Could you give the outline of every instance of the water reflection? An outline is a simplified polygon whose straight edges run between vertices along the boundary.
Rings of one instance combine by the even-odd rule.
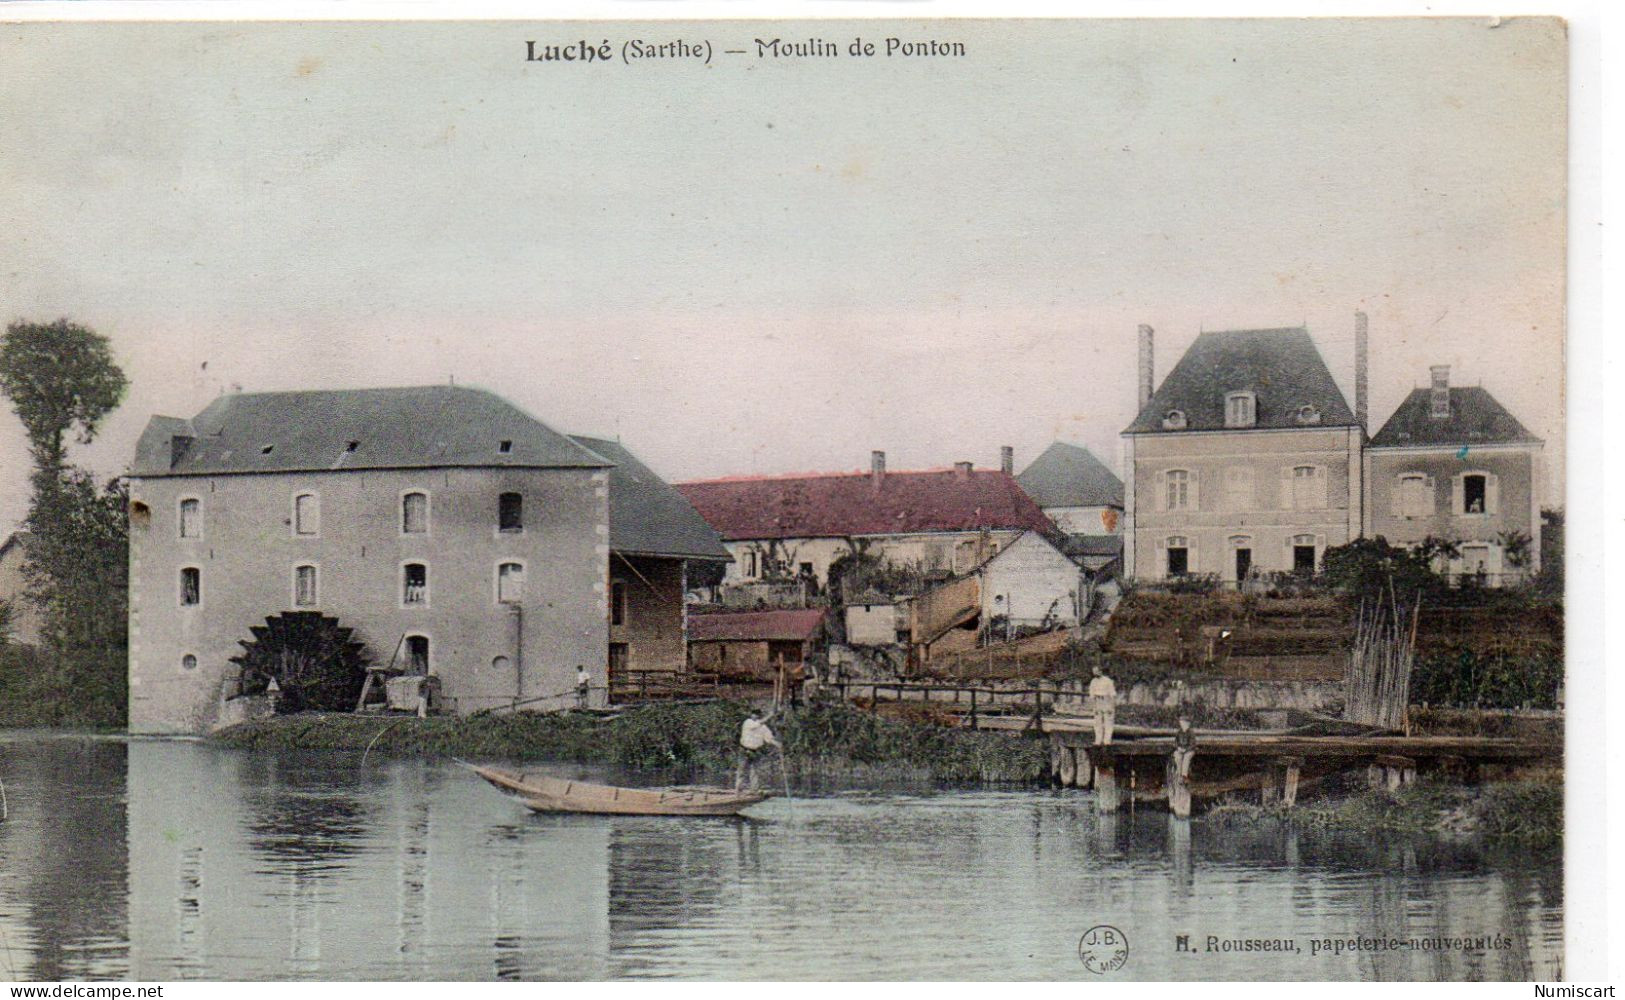
[[[1129,934],[1134,955],[1122,978],[1550,978],[1560,974],[1562,882],[1557,858],[1510,857],[1436,839],[1351,837],[1265,826],[1227,828],[1150,811],[1098,817],[1088,796],[1071,792],[841,793],[763,804],[753,820],[533,817],[455,767],[413,761],[361,763],[357,754],[243,754],[194,743],[19,739],[0,742],[0,772],[10,796],[11,820],[0,825],[0,974],[29,978],[144,978],[522,979],[639,977],[784,978],[1084,978],[1074,950],[1080,933],[1095,923],[1112,923]],[[1208,938],[1353,936],[1503,935],[1512,947],[1488,952],[1433,951],[1271,959],[1201,951]],[[1184,934],[1199,953],[1175,950]]]

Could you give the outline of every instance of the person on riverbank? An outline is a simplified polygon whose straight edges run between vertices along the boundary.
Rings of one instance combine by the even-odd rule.
[[[585,666],[578,663],[575,688],[577,708],[584,709],[588,707],[591,687],[590,676]]]
[[[735,790],[743,790],[747,787],[753,788],[757,787],[756,772],[758,764],[767,754],[769,748],[777,749],[782,755],[782,746],[767,723],[767,719],[760,709],[753,709],[742,723],[739,739],[740,749],[735,778]]]
[[[1093,677],[1089,685],[1088,692],[1094,723],[1094,741],[1096,745],[1107,745],[1111,744],[1115,713],[1116,688],[1111,678],[1105,674],[1101,666],[1097,664],[1092,669]]]
[[[1175,749],[1173,755],[1174,764],[1181,779],[1188,779],[1190,764],[1195,752],[1196,741],[1194,732],[1191,728],[1191,721],[1188,716],[1182,715],[1178,719],[1178,727],[1175,734]]]

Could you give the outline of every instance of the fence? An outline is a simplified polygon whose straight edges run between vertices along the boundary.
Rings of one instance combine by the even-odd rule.
[[[981,715],[1032,715],[1035,725],[1040,729],[1047,693],[1051,707],[1062,698],[1082,699],[1082,686],[1068,688],[1057,682],[1039,682],[1030,687],[999,688],[988,685],[936,684],[906,681],[860,681],[838,680],[825,685],[826,689],[834,691],[844,703],[854,701],[854,692],[868,691],[870,708],[877,711],[884,692],[891,692],[894,704],[911,701],[929,704],[961,706],[967,713],[966,725],[978,729]],[[1031,708],[1025,703],[1030,699]]]

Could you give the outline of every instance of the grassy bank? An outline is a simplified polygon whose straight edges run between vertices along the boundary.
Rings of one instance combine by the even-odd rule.
[[[1252,825],[1272,819],[1312,828],[1378,834],[1433,834],[1458,837],[1479,837],[1494,843],[1530,850],[1556,849],[1563,838],[1563,787],[1558,781],[1527,780],[1468,787],[1434,780],[1422,780],[1394,792],[1371,790],[1310,801],[1290,810],[1236,802],[1223,803],[1204,814],[1202,821],[1216,825],[1235,824]]]
[[[585,712],[529,713],[426,719],[326,714],[280,716],[231,728],[212,737],[217,743],[248,749],[317,749],[409,755],[606,764],[639,771],[722,774],[734,767],[738,730],[750,706],[742,702],[719,701],[700,704],[638,706],[608,718]],[[954,730],[923,723],[881,718],[841,705],[816,705],[779,715],[770,723],[785,746],[791,774],[806,778],[827,777],[1011,783],[1043,781],[1048,767],[1047,743],[1013,734]]]

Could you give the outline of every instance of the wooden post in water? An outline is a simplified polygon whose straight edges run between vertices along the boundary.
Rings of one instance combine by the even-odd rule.
[[[1303,759],[1299,757],[1283,757],[1280,762],[1283,769],[1283,779],[1282,798],[1285,806],[1292,809],[1295,805]]]
[[[1097,811],[1101,813],[1117,813],[1121,804],[1121,791],[1118,780],[1117,763],[1108,747],[1096,746],[1087,751],[1093,769]]]
[[[1180,773],[1174,755],[1166,758],[1165,784],[1168,807],[1173,816],[1187,820],[1191,814],[1191,798],[1189,786],[1186,780]]]
[[[1062,744],[1060,751],[1060,772],[1061,784],[1065,787],[1078,787],[1079,763],[1076,749]]]

